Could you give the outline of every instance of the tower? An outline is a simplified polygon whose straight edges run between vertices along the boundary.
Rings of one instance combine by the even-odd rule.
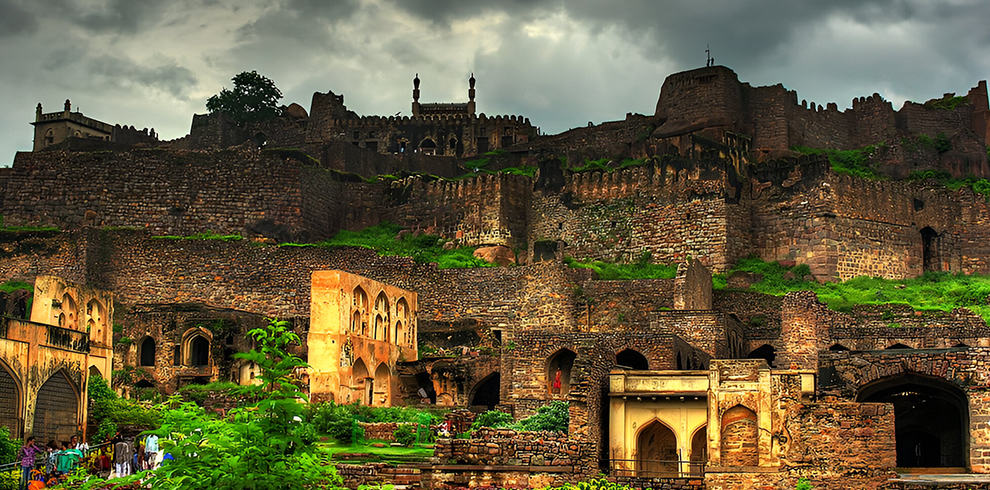
[[[474,115],[476,107],[475,102],[475,94],[476,96],[475,85],[476,81],[472,71],[469,81],[469,88],[468,92],[469,100],[467,106],[467,111],[468,115]]]
[[[420,102],[419,104],[420,90],[419,88],[420,84],[420,80],[417,73],[413,81],[414,88],[413,91],[412,113],[413,117],[420,116]]]

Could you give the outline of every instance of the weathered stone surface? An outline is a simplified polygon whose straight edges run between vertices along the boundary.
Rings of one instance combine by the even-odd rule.
[[[500,266],[507,266],[516,263],[515,253],[509,248],[501,245],[495,245],[497,246],[484,247],[480,247],[475,250],[473,255],[475,257]]]

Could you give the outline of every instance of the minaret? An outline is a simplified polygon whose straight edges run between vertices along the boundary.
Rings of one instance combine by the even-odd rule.
[[[468,93],[469,99],[467,107],[467,111],[469,116],[473,116],[475,113],[476,104],[475,106],[475,97],[476,93],[475,86],[476,81],[472,71],[469,81],[469,89]]]
[[[420,112],[420,106],[419,102],[420,92],[419,85],[420,87],[420,80],[417,73],[413,81],[414,87],[413,93],[412,112],[413,117],[419,116]]]
[[[40,122],[42,118],[43,111],[42,110],[42,104],[39,102],[36,108],[36,122]]]
[[[69,99],[66,99],[64,106],[65,118],[69,118],[69,114],[71,111],[71,104]]]

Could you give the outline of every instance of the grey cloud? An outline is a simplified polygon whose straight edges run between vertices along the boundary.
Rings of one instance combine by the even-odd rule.
[[[553,8],[560,4],[560,0],[511,0],[503,2],[494,2],[487,0],[392,0],[394,7],[402,10],[414,16],[429,21],[435,25],[447,27],[460,19],[474,17],[484,13],[495,12],[503,12],[513,17],[517,22],[534,12]]]
[[[70,0],[57,0],[43,3],[39,2],[33,6],[37,12],[46,16],[59,17],[93,32],[131,34],[139,32],[147,26],[158,22],[171,3],[168,2],[122,0],[101,0],[94,3],[84,4]]]
[[[142,66],[131,60],[106,55],[92,60],[86,63],[87,70],[102,83],[122,88],[144,87],[163,92],[181,100],[187,99],[186,94],[191,86],[196,84],[196,78],[190,70],[173,62],[169,62],[156,66]]]
[[[38,22],[35,16],[22,7],[21,3],[13,0],[0,0],[0,38],[25,34],[32,34],[37,30]]]

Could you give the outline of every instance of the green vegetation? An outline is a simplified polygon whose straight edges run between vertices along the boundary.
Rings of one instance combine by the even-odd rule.
[[[336,404],[334,401],[310,406],[310,420],[317,431],[327,435],[341,444],[359,443],[364,437],[363,431],[356,422],[377,423],[388,422],[401,423],[418,422],[424,414],[429,414],[432,420],[440,420],[448,410],[444,409],[419,409],[412,407],[371,407],[357,403],[351,404]],[[411,435],[415,440],[415,431]]]
[[[275,118],[282,112],[277,104],[283,95],[272,80],[254,71],[248,72],[244,71],[231,78],[234,84],[233,91],[223,87],[220,93],[212,96],[207,100],[206,107],[210,113],[225,112],[239,123],[255,122]]]
[[[0,232],[6,231],[15,232],[43,232],[60,231],[59,227],[49,226],[45,227],[33,226],[5,226],[3,221],[3,217],[4,216],[0,215]]]
[[[10,293],[16,290],[22,289],[30,291],[34,291],[34,287],[32,284],[22,280],[10,280],[0,285],[0,291]]]
[[[220,381],[201,385],[196,384],[185,385],[178,389],[177,393],[181,396],[184,401],[189,401],[201,406],[204,404],[207,397],[219,395],[231,398],[235,398],[243,402],[248,401],[255,401],[258,395],[259,387],[255,385],[242,386],[232,382]]]
[[[968,308],[990,322],[990,308],[987,304],[987,298],[990,293],[990,276],[930,272],[916,278],[895,280],[862,276],[844,282],[819,284],[815,281],[803,281],[802,277],[810,272],[808,266],[803,264],[792,267],[785,267],[776,262],[766,262],[752,257],[741,260],[724,275],[717,275],[712,279],[715,289],[725,289],[726,277],[738,271],[761,275],[763,279],[752,285],[751,290],[766,294],[781,295],[794,291],[809,290],[817,293],[820,301],[826,303],[833,310],[849,312],[853,305],[864,305],[905,304],[919,311],[950,311],[956,308]],[[790,271],[794,277],[790,279],[783,278]],[[894,319],[892,314],[884,320]]]
[[[990,182],[986,179],[978,179],[973,176],[970,176],[964,179],[953,178],[949,172],[942,170],[926,170],[909,174],[906,180],[913,181],[920,181],[929,179],[933,179],[951,190],[955,191],[965,186],[970,187],[974,193],[981,195],[990,203]]]
[[[881,173],[870,161],[870,156],[877,150],[877,146],[872,145],[864,148],[852,150],[840,150],[813,148],[802,146],[797,146],[791,149],[805,155],[825,154],[828,158],[833,172],[871,180],[887,180],[887,176]]]
[[[615,482],[610,481],[605,478],[601,478],[575,483],[577,484],[565,483],[559,487],[547,487],[543,490],[634,490],[630,486]]]
[[[472,431],[485,427],[496,428],[509,428],[519,431],[536,431],[567,432],[569,424],[569,402],[557,400],[537,409],[536,413],[515,423],[510,415],[499,411],[488,411],[477,416],[471,427]]]
[[[813,490],[814,487],[811,484],[806,478],[800,478],[795,486],[795,490]]]
[[[954,93],[944,94],[943,98],[930,100],[924,103],[925,108],[951,111],[960,106],[964,106],[969,104],[969,99],[964,96],[955,96]]]
[[[0,463],[16,462],[16,456],[22,444],[22,440],[11,437],[9,430],[6,426],[0,426]],[[0,473],[0,490],[14,490],[18,488],[20,472],[19,467],[11,471]]]
[[[166,235],[156,236],[151,237],[155,239],[178,240],[217,240],[226,242],[233,241],[240,241],[243,237],[239,234],[223,235],[214,233],[210,230],[187,236]]]
[[[425,460],[433,456],[433,448],[428,446],[397,447],[386,444],[382,447],[374,446],[374,442],[367,442],[350,443],[332,442],[322,442],[317,445],[322,453],[332,456],[336,456],[340,454],[357,454],[368,455],[364,458],[360,458],[360,460],[392,461],[396,462],[407,461],[413,459]],[[348,457],[349,462],[355,460]]]
[[[435,235],[421,234],[417,236],[409,233],[399,239],[399,234],[403,227],[386,221],[357,232],[342,230],[332,239],[315,244],[282,244],[282,246],[301,246],[336,247],[352,246],[371,249],[384,256],[408,256],[421,263],[436,262],[439,268],[458,268],[493,267],[494,265],[473,256],[474,249],[470,247],[462,247],[450,250],[444,250],[441,238]]]
[[[919,134],[913,139],[906,137],[901,137],[901,144],[905,151],[911,153],[916,151],[920,148],[925,148],[937,151],[939,153],[943,153],[952,149],[952,144],[944,132],[939,132],[934,139],[925,134]]]
[[[569,257],[565,257],[565,263],[571,268],[586,268],[594,270],[597,274],[599,280],[625,280],[648,279],[673,279],[676,275],[677,267],[672,265],[658,264],[651,263],[651,253],[645,250],[635,263],[626,264],[618,263],[610,263],[593,260],[580,260]]]
[[[148,408],[136,402],[118,397],[101,376],[89,376],[89,399],[91,400],[93,409],[89,415],[102,426],[115,426],[123,424],[141,425],[150,428],[157,428],[160,424],[160,416],[157,410]],[[97,441],[102,441],[98,438],[93,439]]]
[[[642,165],[646,163],[646,159],[632,159],[628,158],[624,159],[616,166],[610,166],[611,159],[606,157],[596,160],[592,160],[586,159],[583,164],[567,169],[576,173],[592,171],[597,171],[609,173],[618,170],[624,169],[628,167]],[[564,162],[566,167],[566,159],[562,156],[562,162]]]

